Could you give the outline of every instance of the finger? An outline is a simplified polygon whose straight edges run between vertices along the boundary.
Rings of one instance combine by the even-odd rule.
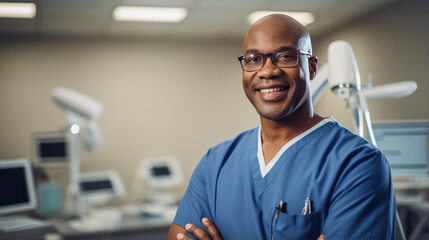
[[[180,234],[177,234],[176,239],[179,240],[191,240],[193,239],[188,237],[184,234],[182,233],[178,233]]]
[[[212,239],[210,237],[205,231],[198,227],[192,224],[188,224],[190,223],[186,224],[185,228],[188,232],[192,234],[199,240],[208,240]]]
[[[320,235],[318,239],[316,240],[324,240],[324,235],[322,235],[324,234]]]
[[[215,225],[207,218],[203,218],[202,221],[202,222],[204,226],[208,231],[213,240],[221,240],[223,239],[220,233]]]

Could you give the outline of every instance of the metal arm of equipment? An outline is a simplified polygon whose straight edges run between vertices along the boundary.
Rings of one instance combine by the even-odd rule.
[[[74,148],[70,154],[70,180],[68,192],[69,210],[73,214],[81,215],[82,207],[78,189],[79,185],[80,167],[80,150],[79,137],[78,135],[82,126],[86,131],[80,133],[84,141],[86,150],[92,151],[100,145],[102,141],[102,134],[95,120],[99,118],[103,111],[103,105],[97,101],[85,95],[70,89],[62,87],[53,88],[52,96],[55,103],[65,112],[66,120],[66,124],[65,129],[73,134]]]

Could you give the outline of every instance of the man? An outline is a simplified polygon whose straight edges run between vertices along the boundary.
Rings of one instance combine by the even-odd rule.
[[[389,166],[385,158],[376,147],[341,126],[331,118],[323,118],[314,112],[311,100],[310,81],[316,75],[318,59],[312,55],[310,35],[303,26],[291,18],[284,15],[270,15],[253,24],[244,40],[244,53],[239,59],[243,69],[243,87],[246,95],[260,116],[261,127],[242,133],[234,139],[220,144],[210,149],[196,168],[169,232],[168,239],[232,239],[324,239],[393,239],[395,228],[395,200],[392,186]]]

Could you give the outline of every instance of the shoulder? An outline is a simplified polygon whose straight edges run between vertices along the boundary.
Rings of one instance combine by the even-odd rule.
[[[342,126],[336,122],[331,122],[327,124],[326,128],[321,137],[323,141],[329,143],[329,145],[332,149],[336,149],[344,151],[352,151],[356,148],[365,149],[369,151],[377,151],[379,152],[378,148],[364,138],[352,132],[348,129]]]
[[[344,167],[353,167],[366,166],[367,164],[371,164],[373,170],[379,170],[379,168],[388,169],[390,168],[386,158],[380,150],[375,146],[364,138],[352,132],[348,129],[335,122],[328,123],[324,131],[320,136],[319,141],[323,142],[325,147],[325,154],[330,161],[334,161],[338,164],[340,164]]]
[[[255,128],[242,132],[232,139],[227,140],[216,145],[210,148],[200,161],[199,166],[200,167],[207,170],[211,168],[210,172],[214,169],[219,168],[229,159],[230,159],[233,154],[240,152],[248,151],[251,144],[257,147],[258,128]]]
[[[255,128],[243,132],[236,136],[235,138],[224,141],[213,147],[209,149],[209,152],[216,153],[221,153],[225,152],[225,150],[229,149],[233,149],[241,146],[242,145],[246,145],[250,142],[255,141],[257,141],[258,131],[259,128]]]
[[[369,182],[375,183],[382,181],[383,183],[391,179],[385,176],[390,176],[390,166],[384,154],[375,146],[367,140],[336,123],[332,123],[325,136],[325,140],[327,143],[326,155],[328,159],[328,164],[332,164],[337,166],[339,171],[340,177],[339,179],[353,175],[356,177],[364,177],[373,180]]]

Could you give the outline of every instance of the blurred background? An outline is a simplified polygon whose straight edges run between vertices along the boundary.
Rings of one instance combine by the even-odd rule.
[[[324,0],[124,0],[37,0],[16,2],[35,3],[37,11],[34,17],[29,19],[5,17],[0,18],[0,159],[31,157],[31,137],[33,133],[60,130],[65,124],[64,112],[52,102],[52,89],[59,86],[72,89],[99,101],[104,107],[104,113],[97,121],[103,134],[103,143],[92,153],[82,153],[80,170],[84,172],[113,169],[119,173],[126,191],[130,192],[136,168],[144,158],[163,156],[176,156],[183,170],[185,181],[176,191],[182,195],[197,163],[209,148],[246,130],[258,126],[259,118],[244,94],[241,84],[241,69],[236,57],[242,53],[242,40],[250,25],[246,16],[258,10],[311,12],[315,20],[306,26],[312,37],[314,55],[319,57],[320,66],[327,62],[327,47],[333,40],[346,40],[353,46],[362,79],[362,85],[367,84],[368,74],[372,75],[372,86],[407,80],[416,81],[418,88],[414,94],[403,99],[367,100],[373,121],[429,120],[429,84],[427,72],[429,65],[429,2],[425,0]],[[178,23],[121,21],[114,20],[112,14],[117,6],[181,7],[187,9],[187,16]],[[330,91],[325,91],[314,109],[323,116],[332,116],[344,126],[352,129],[352,117],[344,102]]]

